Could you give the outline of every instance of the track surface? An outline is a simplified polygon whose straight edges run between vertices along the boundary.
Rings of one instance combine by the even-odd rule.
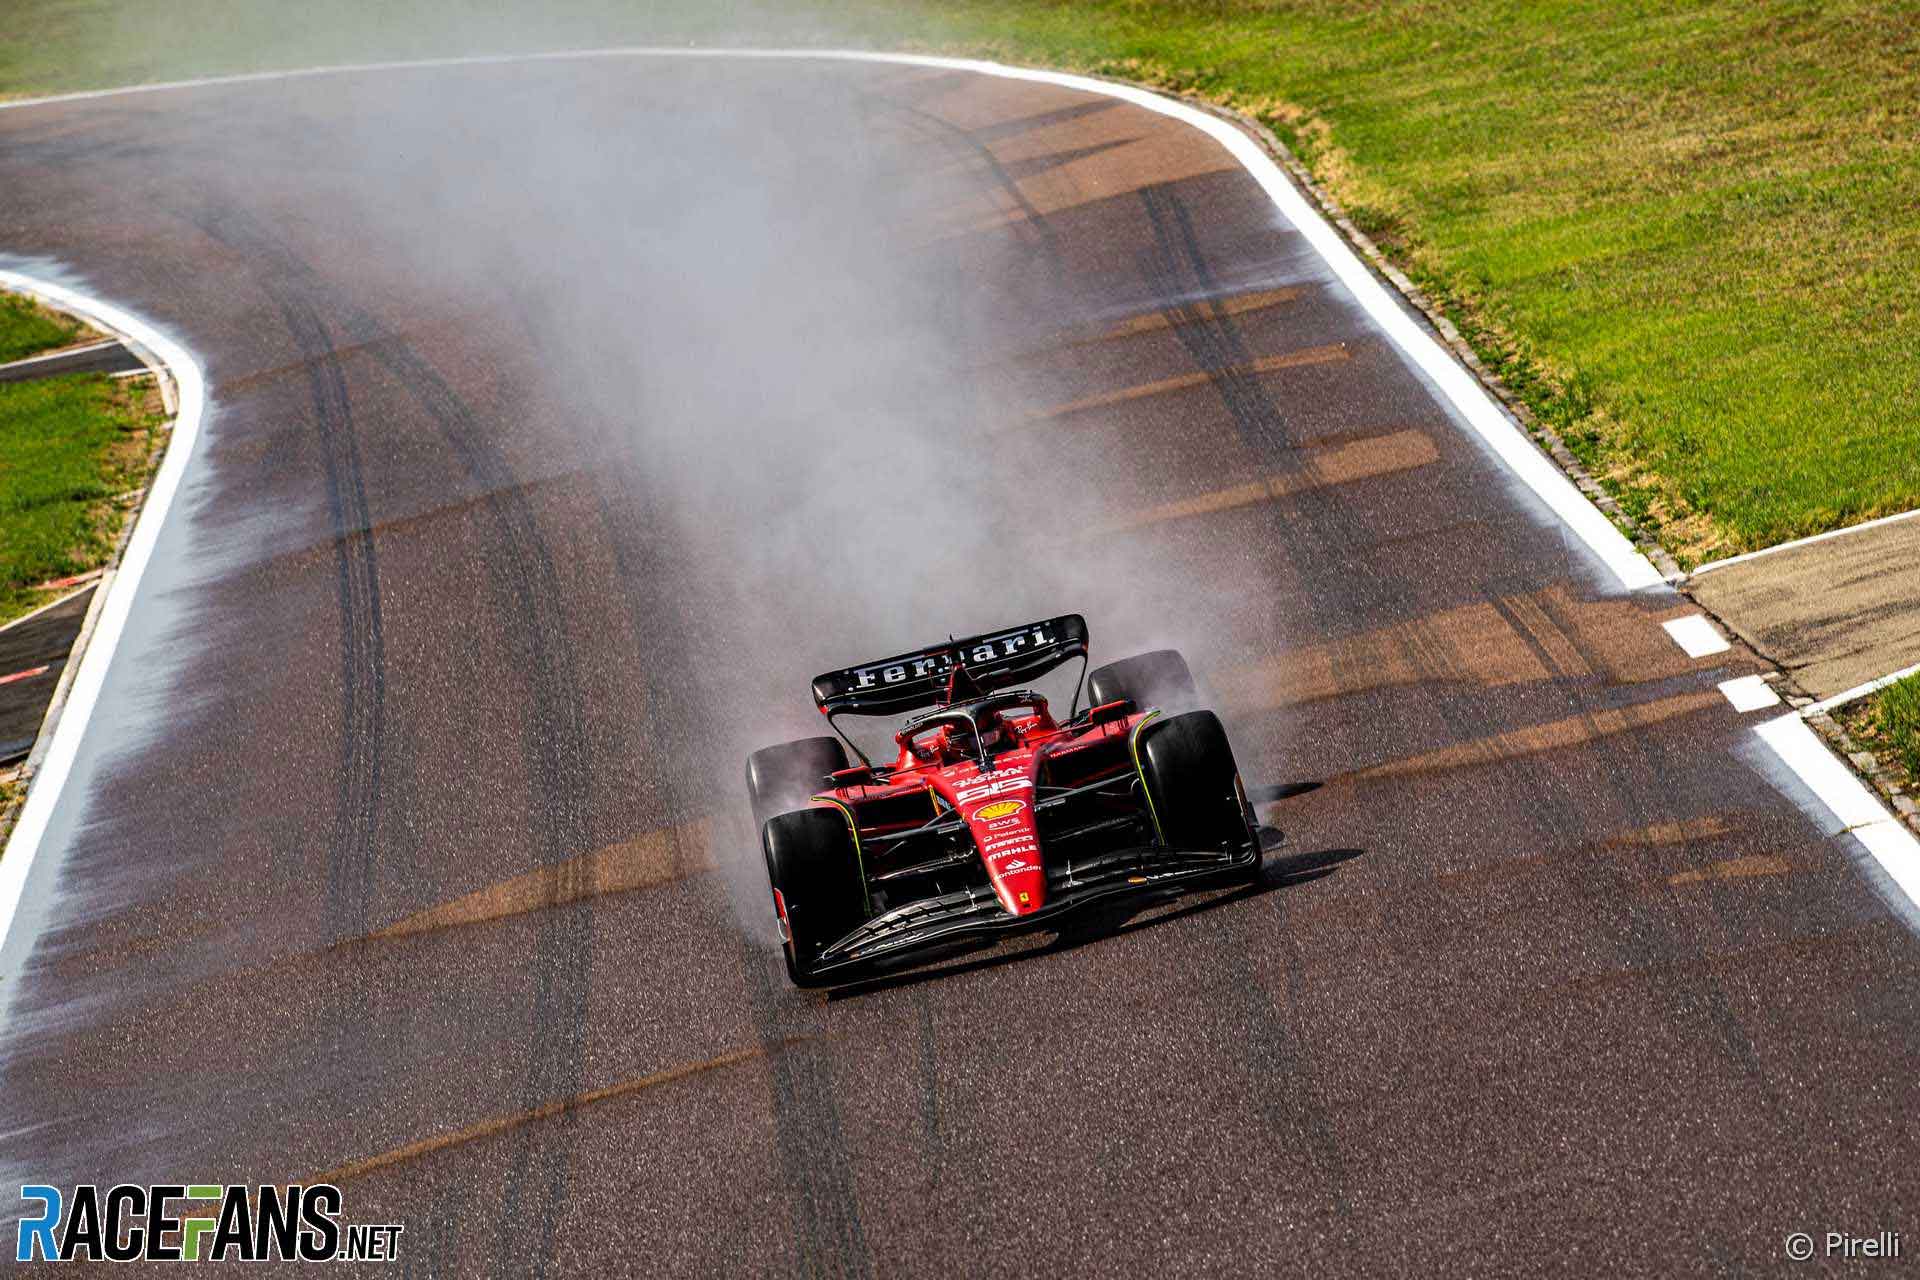
[[[190,90],[0,112],[0,244],[174,329],[204,360],[216,405],[28,894],[34,945],[0,1049],[0,1169],[10,1181],[342,1179],[351,1219],[405,1221],[408,1273],[1619,1273],[1781,1269],[1787,1231],[1912,1229],[1920,955],[1852,859],[1775,786],[1715,682],[1756,669],[1750,657],[1685,658],[1658,626],[1686,609],[1665,591],[1626,598],[1439,405],[1218,147],[1172,120],[1061,89],[889,66],[612,62],[406,71]],[[1088,613],[1100,657],[1175,642],[1210,682],[1249,776],[1301,792],[1272,811],[1293,841],[1258,889],[826,1002],[788,991],[775,956],[737,776],[745,749],[814,729],[805,680],[831,664],[1070,607]]]

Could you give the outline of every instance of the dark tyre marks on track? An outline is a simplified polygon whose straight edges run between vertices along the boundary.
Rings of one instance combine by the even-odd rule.
[[[1343,1218],[1350,1213],[1349,1180],[1329,1115],[1320,1101],[1309,1040],[1297,1021],[1302,992],[1298,955],[1285,922],[1285,902],[1276,897],[1272,929],[1287,942],[1287,1009],[1282,1009],[1260,980],[1246,947],[1223,947],[1221,965],[1231,975],[1225,989],[1237,996],[1248,1033],[1244,1056],[1249,1077],[1261,1083],[1258,1102],[1273,1133],[1297,1135],[1299,1149],[1311,1152],[1329,1196],[1331,1210]],[[1250,452],[1278,470],[1293,471],[1305,465],[1289,436],[1284,415],[1259,377],[1245,371],[1252,362],[1248,348],[1224,305],[1208,301],[1177,301],[1162,307],[1175,335],[1209,379]],[[1219,283],[1208,265],[1184,201],[1170,185],[1145,186],[1138,192],[1155,240],[1139,257],[1151,296],[1168,299],[1211,299],[1221,295]],[[1315,521],[1311,538],[1292,520],[1272,520],[1276,538],[1296,563],[1311,563],[1325,558],[1325,526]],[[1328,514],[1339,524],[1345,512],[1337,503]]]
[[[1256,455],[1291,471],[1303,465],[1292,445],[1283,414],[1258,374],[1251,372],[1252,356],[1223,300],[1221,286],[1205,259],[1189,209],[1176,190],[1165,183],[1142,187],[1138,193],[1154,235],[1154,245],[1141,253],[1141,267],[1154,296],[1202,301],[1179,301],[1162,308],[1174,334],[1212,384],[1229,413],[1239,434]]]
[[[1737,1065],[1750,1091],[1776,1112],[1778,1100],[1768,1088],[1757,1050],[1740,1022],[1723,981],[1717,975],[1699,935],[1688,938],[1668,926],[1627,885],[1601,882],[1614,872],[1610,863],[1556,858],[1571,891],[1584,899],[1619,903],[1625,916],[1625,928],[1616,931],[1628,950],[1629,963],[1651,967],[1683,960],[1686,971],[1695,976],[1701,1028],[1718,1038],[1729,1060]],[[1689,813],[1671,798],[1657,753],[1643,735],[1627,735],[1623,751],[1616,754],[1611,777],[1614,801],[1629,815],[1629,826],[1640,829],[1680,824]],[[1494,605],[1552,675],[1571,684],[1585,673],[1570,670],[1504,600],[1496,599]],[[1533,793],[1552,829],[1575,830],[1581,814],[1562,790],[1544,784]],[[1590,671],[1604,669],[1605,662],[1578,629],[1564,623],[1543,606],[1544,616]],[[1602,731],[1596,715],[1575,692],[1568,695],[1568,707],[1596,737]]]
[[[1351,1212],[1344,1161],[1312,1070],[1311,1046],[1296,1022],[1307,991],[1292,933],[1282,925],[1278,933],[1287,955],[1284,1014],[1249,970],[1236,985],[1248,1004],[1253,1030],[1246,1054],[1254,1075],[1298,1082],[1277,1099],[1262,1095],[1275,1130],[1298,1129],[1308,1138],[1337,1211]],[[1249,370],[1255,357],[1231,315],[1217,301],[1180,302],[1163,310],[1178,340],[1211,382],[1243,443],[1268,469],[1294,473],[1306,465],[1272,388]],[[1214,299],[1223,293],[1202,248],[1190,210],[1173,186],[1147,186],[1139,192],[1155,241],[1141,256],[1143,270],[1157,297]],[[1341,576],[1342,547],[1365,542],[1367,520],[1333,493],[1308,489],[1297,500],[1313,512],[1308,520],[1270,519],[1269,534],[1307,581],[1329,581]],[[1609,869],[1555,858],[1556,871],[1573,899],[1625,903],[1625,931],[1639,962],[1666,962],[1683,948],[1694,961],[1702,955],[1617,884],[1601,884]],[[1666,799],[1650,744],[1637,739],[1631,746],[1635,768],[1614,771],[1593,785],[1604,788],[1610,808],[1641,828],[1684,815]],[[1600,736],[1598,713],[1579,689],[1584,673],[1559,662],[1501,602],[1505,584],[1482,580],[1480,589],[1566,691],[1567,710]],[[1398,650],[1419,684],[1439,687],[1456,677],[1459,663],[1440,638],[1416,627],[1402,632]],[[1583,815],[1568,793],[1546,781],[1533,789],[1532,825],[1549,830],[1579,830]],[[1717,982],[1705,997],[1709,1020],[1736,1059],[1750,1064],[1753,1056]],[[1433,709],[1453,742],[1471,742],[1484,735],[1485,725],[1459,703],[1441,699]],[[1418,913],[1411,904],[1390,900],[1382,906],[1388,934],[1416,927]],[[1574,627],[1560,627],[1592,671],[1606,668],[1601,655],[1585,650]],[[1405,595],[1408,583],[1375,580],[1370,589]],[[1245,947],[1225,948],[1229,967],[1244,967]],[[1364,672],[1340,670],[1342,685],[1363,686]],[[1418,614],[1418,603],[1409,599],[1399,613]]]
[[[540,912],[532,965],[533,1007],[529,1022],[523,1104],[528,1109],[581,1091],[590,981],[593,900],[578,881],[591,873],[575,856],[586,851],[590,837],[587,800],[576,791],[592,780],[580,687],[565,626],[564,592],[528,494],[464,400],[406,342],[384,333],[374,317],[349,307],[347,330],[431,417],[450,450],[478,490],[501,554],[487,557],[491,574],[526,655],[534,715],[525,738],[535,810],[541,816],[538,863],[563,878],[554,888],[567,909]],[[575,1141],[567,1133],[546,1141],[527,1127],[509,1173],[495,1261],[499,1273],[544,1275],[553,1251],[554,1233],[564,1205]],[[579,1121],[570,1112],[555,1123],[569,1129]],[[537,1233],[524,1230],[528,1219],[539,1224]],[[520,1248],[533,1249],[530,1257],[517,1257]]]
[[[773,1127],[783,1184],[789,1194],[796,1273],[821,1277],[866,1277],[873,1274],[826,1048],[806,1039],[819,1031],[818,1011],[790,989],[765,945],[734,927],[735,955],[773,1091]],[[684,624],[697,613],[686,604],[700,593],[692,573],[674,558],[672,537],[654,511],[657,501],[624,489],[614,496],[595,483],[599,511],[636,637],[651,643],[634,663],[644,683],[648,721],[672,725],[699,724],[704,697],[690,660],[712,646]],[[676,818],[700,812],[713,801],[710,792],[691,788],[684,779],[735,776],[725,762],[706,759],[696,742],[670,753],[658,743],[643,760],[647,780]],[[733,824],[714,821],[715,840],[725,840]],[[728,855],[716,848],[714,863],[725,864]],[[662,767],[670,755],[679,761],[678,769]]]
[[[988,145],[971,131],[915,106],[878,94],[864,96],[862,100],[895,114],[936,144],[954,150],[986,171],[996,186],[1013,204],[1021,216],[1009,222],[1025,242],[1029,252],[1043,258],[1055,279],[1063,277],[1067,269],[1055,230],[1044,213],[1036,206]]]
[[[1046,281],[1058,288],[1071,274],[1055,225],[1030,197],[989,144],[1029,130],[1104,112],[1112,105],[1104,102],[1080,104],[1045,113],[1040,118],[1023,117],[995,126],[968,128],[884,93],[862,94],[860,101],[901,119],[909,129],[985,172],[1018,214],[1008,214],[1006,230],[1021,244],[1024,257],[1043,261]],[[918,987],[908,996],[917,1021],[919,1095],[925,1145],[922,1158],[937,1189],[945,1160],[939,1093],[942,1069],[932,992]],[[960,303],[974,282],[958,259],[948,268],[953,275],[940,294],[951,302],[947,322],[957,328],[964,311]],[[970,417],[977,421],[989,416],[977,401]],[[828,1115],[825,1119],[837,1139],[838,1117]],[[852,1213],[852,1200],[846,1199],[846,1212]],[[836,1146],[843,1164],[845,1148]],[[789,1150],[783,1131],[782,1151]],[[978,385],[970,381],[963,386],[972,390]],[[857,1236],[857,1220],[851,1225]]]
[[[312,274],[280,245],[236,212],[220,211],[197,221],[204,232],[261,266],[258,282],[275,305],[308,373],[336,564],[341,656],[340,766],[334,819],[328,845],[327,929],[333,941],[367,933],[379,805],[385,717],[385,667],[377,555],[363,479],[361,457],[345,375],[329,327],[314,303]]]
[[[1700,939],[1683,937],[1626,886],[1611,882],[1613,867],[1597,862],[1558,857],[1551,861],[1566,893],[1575,900],[1615,903],[1624,913],[1614,929],[1623,963],[1630,967],[1681,964],[1697,977],[1693,990],[1698,1006],[1688,1013],[1678,1001],[1669,1007],[1720,1042],[1728,1058],[1754,1086],[1763,1079],[1756,1052],[1735,1014],[1724,984],[1713,974]],[[1204,302],[1180,304],[1165,310],[1179,340],[1210,378],[1245,445],[1282,472],[1301,465],[1280,408],[1257,376],[1246,373],[1252,354],[1223,307]],[[1157,242],[1142,258],[1150,282],[1164,297],[1214,296],[1218,291],[1186,205],[1171,187],[1153,186],[1140,191]],[[1346,1209],[1337,1150],[1326,1118],[1315,1101],[1303,1045],[1251,980],[1238,989],[1259,1005],[1249,1052],[1256,1067],[1283,1067],[1280,1078],[1299,1079],[1308,1129],[1341,1209]],[[1684,808],[1667,797],[1654,746],[1634,736],[1603,781],[1609,807],[1637,829],[1686,817]],[[1581,691],[1582,680],[1607,665],[1576,627],[1551,620],[1588,669],[1570,669],[1503,599],[1502,583],[1482,582],[1486,597],[1566,693],[1566,707],[1597,737],[1603,733],[1598,710]],[[1315,581],[1334,572],[1334,548],[1365,531],[1343,502],[1308,495],[1316,510],[1310,522],[1273,521],[1274,536]],[[1544,781],[1531,789],[1533,826],[1550,830],[1579,830],[1590,795],[1577,805],[1569,793]],[[1438,684],[1451,678],[1457,665],[1436,639],[1415,628],[1407,631],[1400,648],[1419,682]],[[1486,727],[1463,708],[1443,700],[1435,708],[1451,739],[1465,743],[1481,737]],[[1298,963],[1288,964],[1289,1003],[1301,997]]]
[[[505,457],[458,393],[405,341],[335,291],[289,248],[244,215],[225,211],[206,223],[210,233],[269,266],[274,293],[309,337],[327,338],[321,312],[331,316],[346,344],[370,356],[425,411],[472,486],[489,520],[498,552],[486,558],[499,599],[498,612],[525,654],[533,711],[525,736],[533,811],[540,814],[537,863],[565,877],[588,874],[574,858],[589,846],[588,802],[576,791],[592,778],[573,644],[565,632],[564,592],[530,500]],[[525,1044],[527,1061],[521,1100],[527,1110],[581,1091],[588,1003],[593,909],[581,886],[562,883],[557,892],[574,906],[541,913],[531,966],[532,1007]],[[501,1274],[545,1274],[567,1188],[573,1140],[540,1140],[530,1127],[523,1135],[505,1186],[494,1265]],[[360,495],[343,513],[347,523],[338,535],[364,547],[370,572],[373,553],[372,523],[358,481],[359,457],[354,451],[351,491]],[[345,382],[332,343],[307,353],[329,407],[345,405]],[[365,806],[358,918],[352,937],[366,932],[373,827],[371,802]],[[577,1123],[571,1113],[554,1122],[564,1127]]]

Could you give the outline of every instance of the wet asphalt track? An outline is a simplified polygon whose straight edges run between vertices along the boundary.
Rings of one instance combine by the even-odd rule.
[[[13,1182],[341,1179],[351,1219],[405,1221],[407,1274],[1688,1273],[1779,1270],[1789,1230],[1915,1231],[1916,946],[1851,860],[1769,781],[1716,682],[1758,668],[1738,652],[1689,661],[1658,628],[1686,606],[1664,591],[1628,598],[1444,411],[1223,152],[1177,122],[1060,89],[894,66],[602,62],[409,71],[208,88],[0,112],[0,241],[18,268],[69,279],[171,328],[203,359],[216,405],[29,893],[35,944],[0,1051],[0,1170]],[[1081,608],[1102,658],[1176,642],[1210,683],[1250,777],[1297,793],[1270,811],[1292,840],[1258,889],[990,953],[941,976],[823,1001],[789,991],[774,952],[737,777],[744,749],[814,728],[805,683],[815,671],[954,632]]]

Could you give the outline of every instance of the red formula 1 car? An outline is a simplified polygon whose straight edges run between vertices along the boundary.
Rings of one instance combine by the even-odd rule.
[[[948,643],[821,676],[813,681],[814,700],[838,733],[837,716],[910,716],[894,736],[899,755],[890,763],[848,759],[844,737],[810,738],[756,751],[747,762],[747,781],[790,975],[797,985],[814,986],[860,977],[951,939],[1046,926],[1089,902],[1121,895],[1155,894],[1196,881],[1255,877],[1262,862],[1257,828],[1224,731],[1213,712],[1195,709],[1195,686],[1180,653],[1158,650],[1088,671],[1085,620],[1071,615]],[[1090,706],[1057,719],[1040,694],[1020,687],[1077,657]]]

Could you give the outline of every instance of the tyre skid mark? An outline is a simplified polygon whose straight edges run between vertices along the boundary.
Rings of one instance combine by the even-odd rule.
[[[1260,383],[1243,375],[1248,352],[1228,319],[1191,306],[1179,308],[1175,331],[1203,368],[1217,372],[1216,385],[1247,445],[1257,454],[1299,465],[1283,417]],[[1161,250],[1148,258],[1149,275],[1157,279],[1180,278],[1182,265],[1198,277],[1203,291],[1212,283],[1187,210],[1172,187],[1141,191]],[[1566,631],[1544,600],[1544,614],[1529,610],[1504,611],[1506,626],[1534,651],[1534,658],[1553,679],[1568,688],[1570,704],[1581,709],[1577,688],[1580,674],[1601,667],[1601,658],[1568,635],[1572,653],[1561,643],[1542,644],[1535,634],[1543,615],[1559,633]],[[1328,547],[1361,541],[1363,533],[1338,503],[1317,506],[1317,539],[1302,538],[1294,521],[1272,521],[1275,538],[1305,564],[1322,563],[1332,555]],[[1412,627],[1399,632],[1404,664],[1417,682],[1440,679],[1460,666],[1461,656],[1448,639],[1432,628]],[[1757,1067],[1752,1045],[1731,1014],[1725,994],[1717,986],[1706,994],[1707,1020],[1741,1070],[1751,1078]],[[1650,907],[1629,903],[1631,948],[1670,953],[1677,946],[1672,934],[1654,922]],[[1340,1154],[1309,1072],[1304,1076],[1322,1146],[1322,1162],[1338,1195]],[[1661,791],[1652,778],[1617,779],[1613,789],[1643,827],[1653,825],[1645,796]],[[1479,729],[1459,707],[1441,706],[1450,733],[1462,744],[1447,751],[1470,751]],[[1563,733],[1572,741],[1590,740],[1608,720],[1583,709],[1563,723]],[[1396,918],[1406,907],[1396,896],[1385,895],[1378,902],[1388,932],[1403,932],[1408,924]],[[1292,955],[1285,975],[1290,1002],[1304,999],[1302,965]],[[1551,868],[1571,884],[1590,872],[1575,859],[1555,859]],[[1709,691],[1695,695],[1699,711],[1719,706],[1718,694]],[[1343,654],[1332,659],[1341,676],[1360,676]],[[1573,824],[1578,814],[1562,811],[1544,816],[1547,823]],[[1560,809],[1564,799],[1555,797],[1548,809]],[[1490,591],[1495,598],[1516,593]]]
[[[1064,258],[1053,227],[990,148],[970,131],[920,107],[883,95],[867,95],[864,99],[904,118],[927,134],[947,144],[958,143],[983,167],[1013,206],[995,226],[1031,233],[1023,236],[1029,251],[1044,259],[1054,274],[1060,275],[1066,272]]]
[[[313,301],[309,273],[288,251],[236,211],[224,210],[198,221],[212,238],[245,253],[264,267],[258,282],[273,303],[302,358],[298,365],[307,374],[323,470],[337,583],[342,681],[340,768],[332,832],[328,844],[328,930],[331,937],[355,936],[366,932],[371,896],[385,722],[385,662],[376,550],[351,402],[339,351],[331,331]]]
[[[573,785],[591,777],[579,690],[564,626],[564,595],[527,491],[462,398],[399,336],[338,293],[288,247],[236,210],[222,210],[211,232],[274,264],[295,322],[312,327],[324,307],[351,348],[369,355],[428,416],[479,496],[502,554],[487,557],[501,611],[522,640],[534,711],[526,740],[542,864],[563,865],[586,845],[585,805],[574,802]],[[543,913],[531,963],[533,990],[524,1090],[529,1108],[552,1096],[577,1092],[583,1063],[592,901],[587,898],[581,910]],[[542,1274],[552,1254],[553,1234],[566,1193],[571,1145],[546,1143],[544,1177],[535,1178],[532,1140],[527,1141],[508,1174],[495,1266]],[[317,363],[315,377],[330,406],[345,405],[345,377],[337,359]],[[363,541],[370,561],[373,525],[362,496],[339,535],[346,542]],[[356,936],[365,935],[371,883],[368,878],[358,901]],[[542,1204],[522,1208],[526,1186],[537,1180]],[[542,1225],[538,1232],[521,1232],[514,1226],[525,1212]],[[371,850],[371,812],[362,829]],[[321,334],[331,344],[332,332],[322,323]]]
[[[585,803],[574,797],[574,785],[591,780],[583,707],[564,621],[565,594],[527,491],[465,402],[426,361],[403,342],[385,342],[374,318],[356,310],[350,329],[435,422],[444,441],[481,494],[503,557],[488,557],[496,586],[526,649],[535,716],[526,736],[535,809],[541,816],[540,862],[556,868],[556,892],[571,892],[580,909],[541,913],[533,960],[534,992],[525,1087],[530,1099],[577,1091],[583,1067],[593,925],[591,897],[580,891],[581,866],[571,860],[588,842]],[[566,1200],[573,1145],[567,1141],[536,1144],[529,1133],[508,1175],[496,1265],[507,1272],[522,1269],[515,1261],[518,1250],[532,1249],[523,1269],[543,1275],[552,1256],[557,1224]],[[538,1204],[521,1206],[527,1184],[538,1182]],[[518,1229],[522,1213],[541,1223],[538,1233]],[[544,1162],[543,1176],[535,1177],[535,1161]]]
[[[1741,1023],[1723,983],[1715,976],[1714,959],[1698,933],[1682,936],[1650,903],[1634,893],[1617,895],[1625,916],[1624,944],[1630,962],[1651,958],[1679,957],[1677,963],[1702,975],[1698,983],[1669,992],[1671,1019],[1681,1031],[1695,1030],[1717,1038],[1726,1058],[1765,1107],[1777,1110],[1777,1100],[1767,1087],[1757,1048]],[[1622,745],[1627,767],[1610,778],[1610,789],[1641,830],[1687,821],[1686,813],[1662,782],[1662,766],[1644,734],[1628,733]],[[1543,810],[1542,817],[1558,829],[1571,829],[1581,816],[1571,794],[1544,786],[1533,789]],[[1587,638],[1559,616],[1548,602],[1542,619],[1574,652],[1582,669],[1592,670],[1600,660]],[[1584,880],[1609,875],[1617,884],[1621,870],[1598,860],[1560,859],[1554,863],[1573,893],[1585,892]],[[1603,713],[1586,713],[1582,697],[1570,687],[1568,702],[1583,709],[1591,733],[1601,727]],[[1558,668],[1554,647],[1534,638],[1542,660]],[[1524,635],[1533,634],[1518,615],[1509,615]],[[1712,699],[1716,691],[1691,696]]]
[[[1093,336],[1065,338],[1049,347],[1036,351],[1035,355],[1128,339],[1173,330],[1179,322],[1164,309],[1155,309],[1120,321],[1104,331]],[[1255,314],[1298,300],[1308,291],[1307,286],[1290,285],[1227,293],[1198,304],[1208,307],[1214,316],[1224,318]]]
[[[1280,410],[1258,378],[1245,371],[1254,362],[1231,316],[1217,300],[1226,295],[1209,267],[1183,202],[1172,186],[1150,185],[1137,192],[1153,231],[1153,247],[1140,255],[1141,272],[1154,296],[1178,300],[1162,308],[1175,335],[1196,362],[1232,417],[1237,433],[1255,458],[1283,473],[1303,472],[1305,464]],[[1257,1100],[1270,1131],[1295,1135],[1321,1173],[1334,1214],[1343,1220],[1351,1216],[1350,1180],[1300,1017],[1307,1000],[1299,941],[1287,924],[1288,903],[1276,902],[1274,926],[1283,955],[1283,1000],[1271,993],[1254,966],[1252,946],[1226,946],[1224,953],[1248,1028],[1245,1062],[1250,1077],[1263,1081],[1277,1074],[1289,1083],[1285,1090],[1261,1090]],[[1293,521],[1274,520],[1275,536],[1293,556],[1310,563],[1328,554],[1323,546],[1305,536]],[[1344,503],[1330,507],[1336,542],[1354,519]]]
[[[867,1276],[872,1271],[835,1092],[832,1064],[818,1045],[795,1045],[790,1052],[768,1054],[775,1143],[785,1186],[789,1187],[797,1270],[805,1274]],[[650,715],[667,724],[697,723],[701,690],[697,674],[688,668],[688,656],[702,651],[699,639],[686,633],[681,620],[692,612],[683,607],[690,590],[678,580],[680,569],[661,552],[671,544],[648,500],[623,491],[617,500],[595,486],[601,517],[636,636],[664,633],[656,650],[638,656]],[[794,994],[775,976],[766,951],[754,938],[736,932],[735,953],[748,1003],[763,1049],[796,1041]],[[711,802],[708,793],[690,794],[679,773],[662,767],[655,752],[647,752],[643,760],[662,801],[677,813]],[[678,763],[698,776],[715,776],[697,756]]]

